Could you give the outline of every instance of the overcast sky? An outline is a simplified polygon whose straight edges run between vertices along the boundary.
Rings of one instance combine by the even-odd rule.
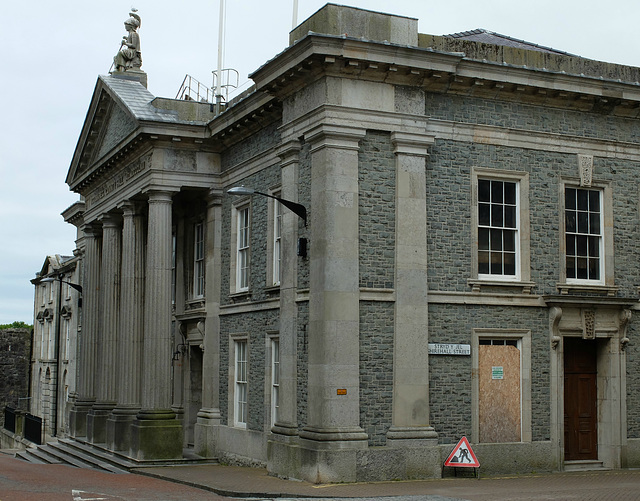
[[[4,1],[0,41],[3,48],[0,88],[2,127],[0,138],[0,324],[16,321],[33,322],[33,287],[31,282],[49,254],[73,254],[76,228],[64,222],[60,213],[79,198],[64,183],[99,73],[107,74],[125,31],[123,25],[133,4],[141,17],[142,69],[148,73],[148,89],[156,96],[175,98],[186,73],[211,86],[211,73],[217,66],[219,0],[179,2],[164,0],[103,1],[37,0],[25,3]],[[619,0],[610,4],[594,0],[541,0],[527,3],[510,0],[461,0],[444,2],[424,0],[345,0],[342,4],[417,18],[420,32],[439,35],[481,28],[594,59],[636,66],[640,65],[639,37],[640,3],[636,0]],[[293,0],[227,0],[225,48],[225,66],[240,71],[240,84],[248,82],[248,75],[285,48],[292,25]],[[326,3],[321,0],[299,0],[298,21],[303,21]]]

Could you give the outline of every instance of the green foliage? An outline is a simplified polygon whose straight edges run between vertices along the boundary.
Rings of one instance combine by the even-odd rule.
[[[9,329],[31,329],[32,325],[27,324],[24,322],[20,321],[16,321],[10,324],[0,324],[0,330]]]

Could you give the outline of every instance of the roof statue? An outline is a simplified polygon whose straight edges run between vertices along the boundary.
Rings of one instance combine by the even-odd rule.
[[[116,72],[123,72],[129,70],[140,70],[142,63],[140,48],[140,37],[137,31],[141,24],[141,17],[136,13],[138,9],[132,8],[129,14],[130,16],[124,23],[125,28],[129,34],[123,37],[119,51],[114,58],[113,63]]]

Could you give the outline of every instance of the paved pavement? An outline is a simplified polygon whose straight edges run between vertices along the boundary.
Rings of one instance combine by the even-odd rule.
[[[318,499],[349,498],[403,501],[425,500],[436,501],[468,500],[475,501],[503,500],[524,501],[561,500],[592,501],[640,501],[640,470],[622,470],[540,474],[470,478],[450,478],[429,480],[316,485],[307,482],[281,479],[268,475],[265,469],[215,465],[138,468],[139,473],[203,488],[224,496],[268,500],[277,499],[281,501],[313,497]]]

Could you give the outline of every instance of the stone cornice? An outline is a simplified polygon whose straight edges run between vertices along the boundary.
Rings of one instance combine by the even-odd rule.
[[[537,150],[577,154],[586,154],[603,157],[625,159],[635,161],[640,161],[640,145],[627,142],[577,136],[555,133],[509,128],[487,125],[466,123],[444,120],[430,119],[428,123],[428,132],[434,134],[436,138],[467,142],[471,142]]]
[[[467,59],[460,53],[441,52],[428,48],[398,45],[331,35],[309,34],[251,75],[259,91],[268,92],[282,99],[314,80],[326,75],[420,87],[433,92],[445,92],[535,103],[540,105],[559,107],[634,117],[640,116],[640,84],[566,73],[558,71]]]

